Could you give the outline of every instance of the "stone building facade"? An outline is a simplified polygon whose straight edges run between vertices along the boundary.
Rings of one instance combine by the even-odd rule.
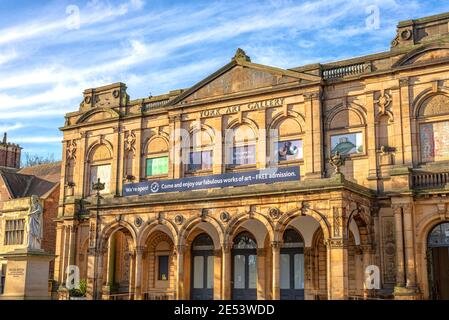
[[[447,197],[449,179],[449,13],[400,23],[390,51],[338,62],[282,69],[255,63],[240,49],[228,64],[190,88],[131,101],[122,82],[86,90],[78,111],[67,113],[64,128],[61,186],[57,230],[55,277],[62,286],[66,281],[68,265],[78,265],[81,277],[87,280],[89,298],[180,299],[342,299],[372,296],[402,299],[448,298],[449,201]],[[299,176],[270,183],[258,183],[252,178],[278,177],[276,169]],[[99,178],[104,187],[96,197]],[[206,183],[215,187],[204,188]]]

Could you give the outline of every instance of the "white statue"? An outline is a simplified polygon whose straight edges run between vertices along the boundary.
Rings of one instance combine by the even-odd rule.
[[[41,205],[37,196],[33,195],[31,198],[31,203],[29,216],[28,235],[28,249],[41,249],[41,244],[43,237],[43,210]]]

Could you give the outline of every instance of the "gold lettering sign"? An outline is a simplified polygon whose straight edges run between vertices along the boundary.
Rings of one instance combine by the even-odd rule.
[[[249,103],[245,104],[237,105],[221,108],[205,110],[201,111],[201,118],[210,117],[214,117],[222,115],[231,114],[237,113],[241,111],[246,111],[259,110],[272,107],[282,106],[285,98],[276,98],[272,99],[254,102]]]

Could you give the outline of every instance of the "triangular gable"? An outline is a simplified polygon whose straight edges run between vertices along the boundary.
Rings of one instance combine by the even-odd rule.
[[[279,85],[303,83],[313,82],[322,80],[317,76],[309,75],[295,71],[289,70],[253,63],[243,50],[238,49],[232,61],[214,73],[184,92],[173,101],[173,105],[181,102],[185,103],[242,92],[248,92],[259,89],[275,87]]]

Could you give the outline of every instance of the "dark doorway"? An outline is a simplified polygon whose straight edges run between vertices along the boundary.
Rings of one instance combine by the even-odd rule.
[[[232,299],[237,300],[257,300],[257,244],[252,235],[248,232],[242,232],[234,239],[232,251]]]
[[[428,262],[428,272],[430,295],[430,299],[441,300],[449,300],[449,223],[442,223],[434,228],[429,235],[428,242],[427,258]]]
[[[191,257],[191,297],[192,300],[213,300],[214,265],[214,247],[212,239],[207,234],[203,233],[196,237],[192,244]]]
[[[285,231],[283,235],[283,243],[280,252],[280,296],[281,300],[304,300],[304,241],[300,234],[294,229],[290,228]]]

